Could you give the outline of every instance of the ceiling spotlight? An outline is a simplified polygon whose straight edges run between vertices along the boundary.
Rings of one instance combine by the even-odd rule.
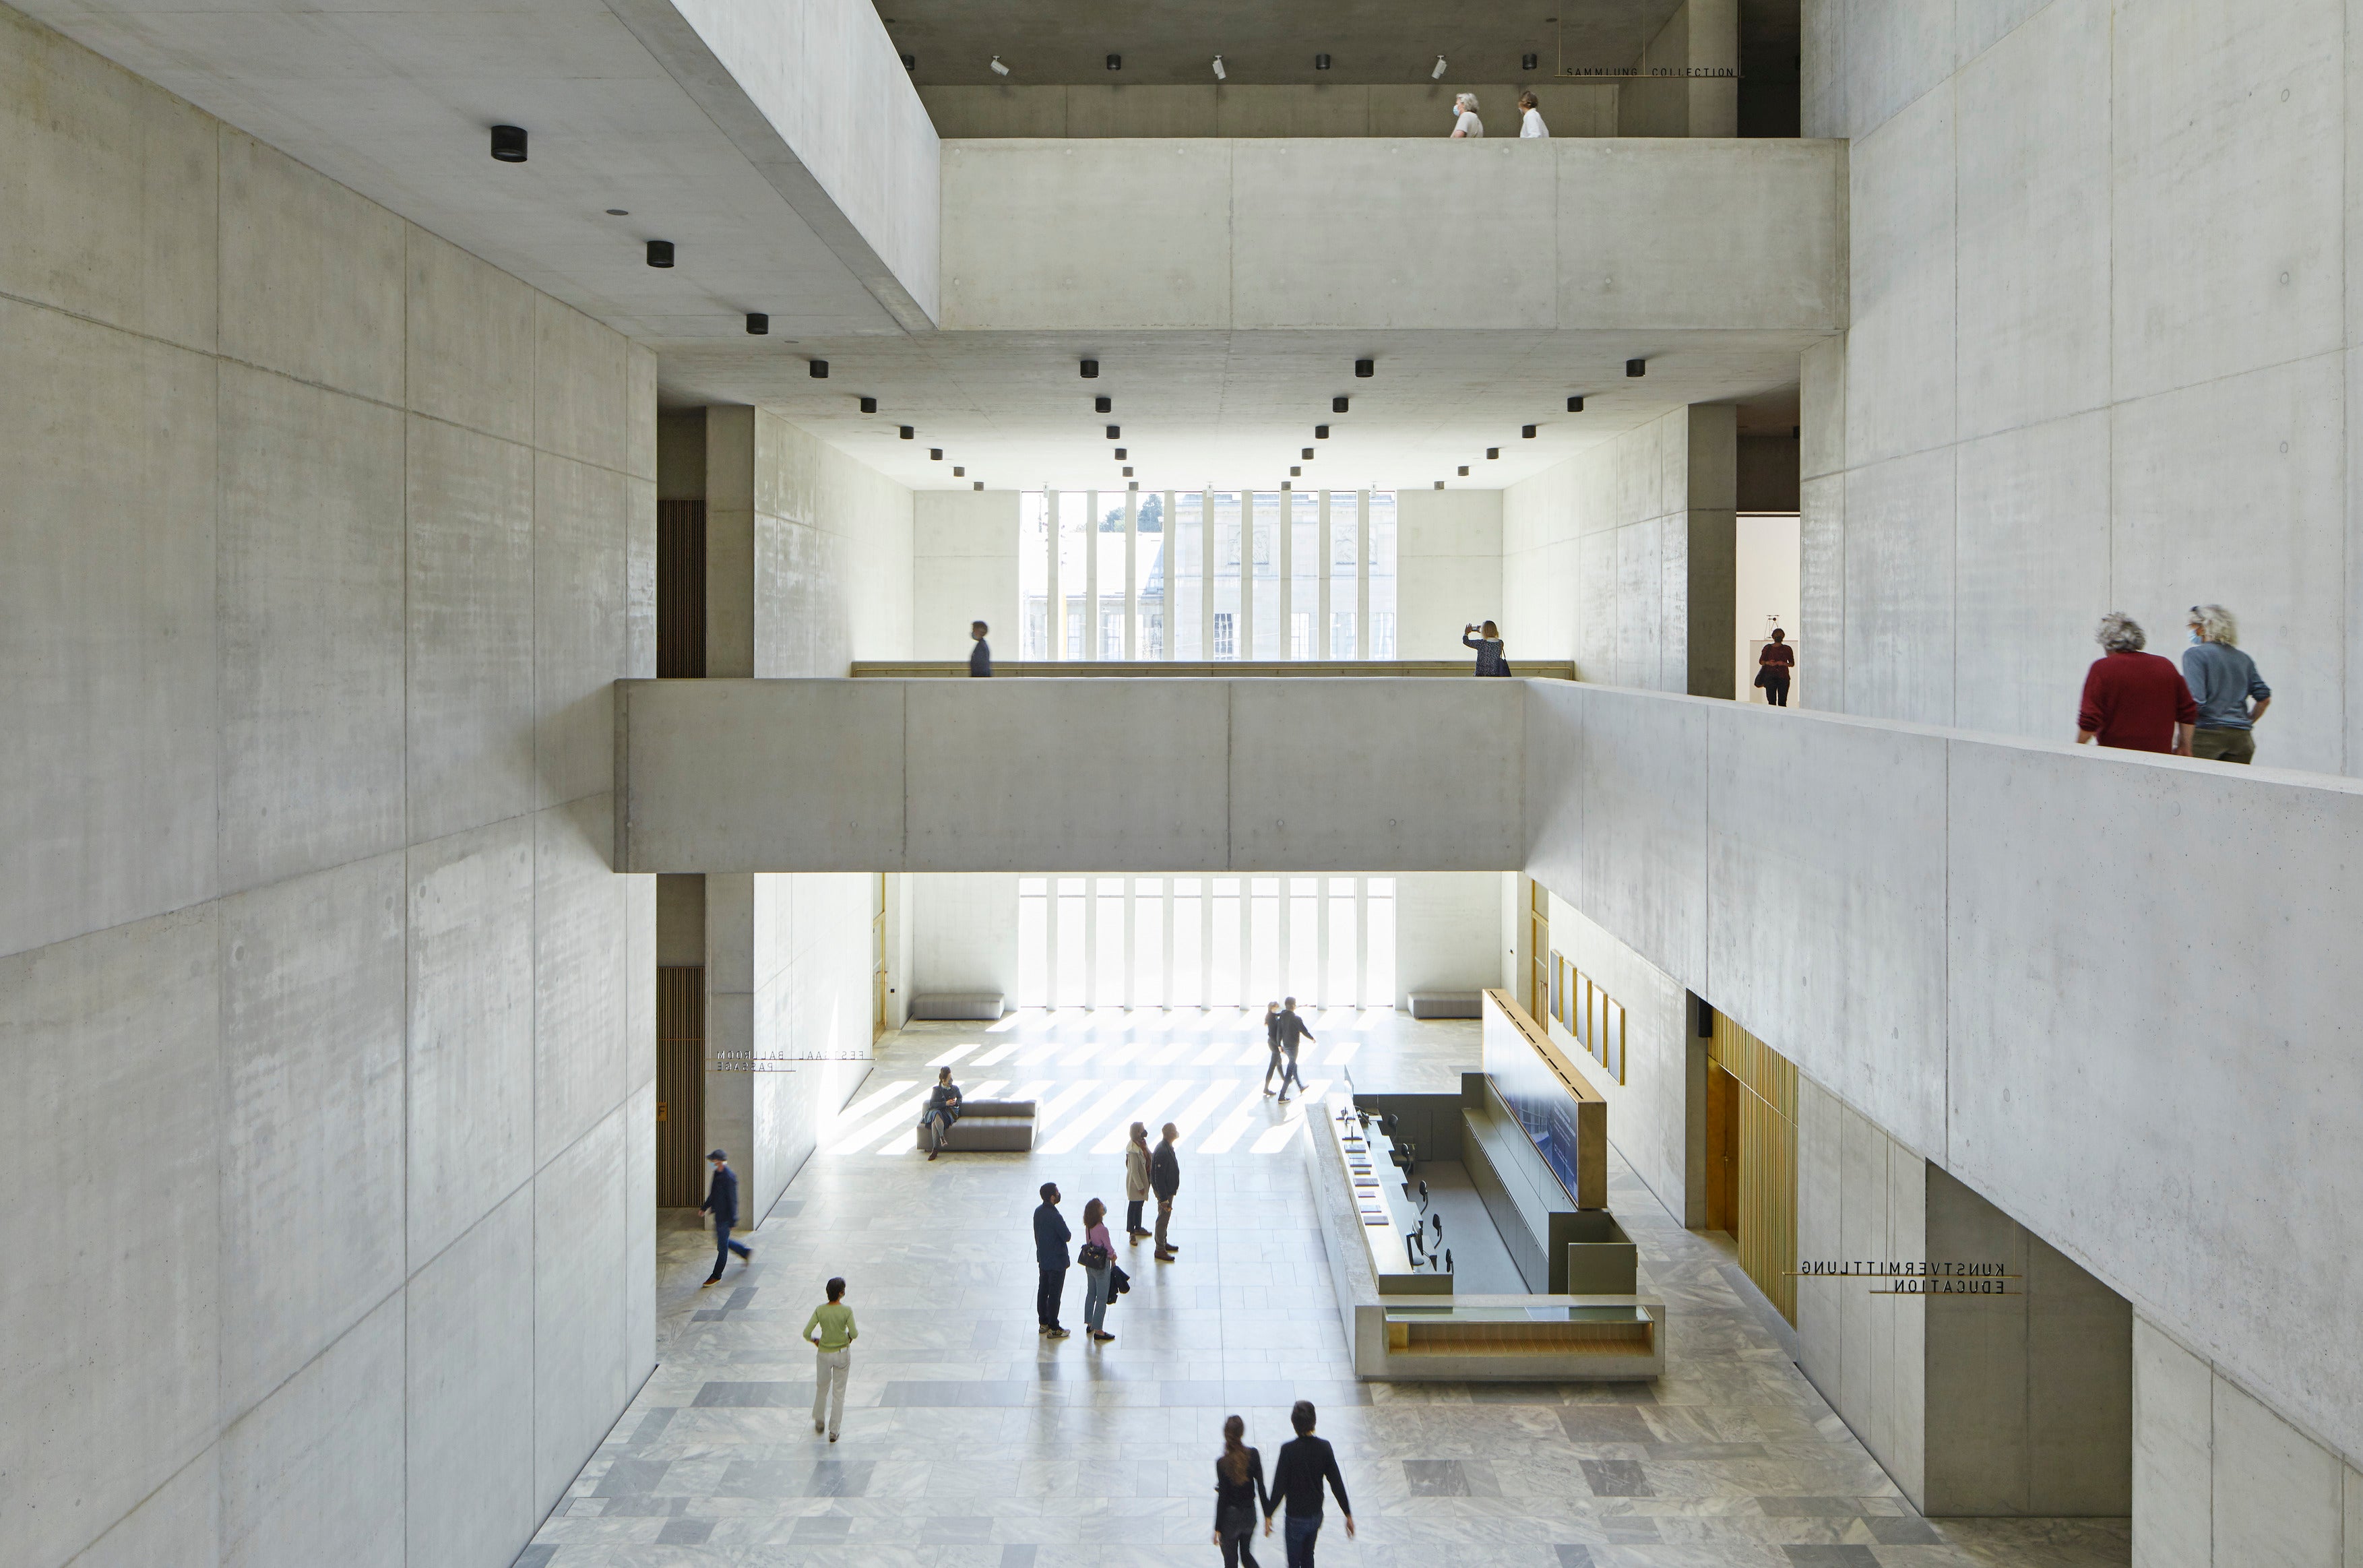
[[[1448,64],[1445,57],[1439,54],[1431,73],[1431,80],[1440,80],[1447,73]]]
[[[1531,424],[1522,426],[1522,439],[1536,439],[1537,427]]]
[[[826,379],[828,375],[828,363],[826,360],[815,359],[808,361],[808,374],[811,379]]]
[[[1443,491],[1446,487],[1446,484],[1442,479],[1435,482],[1434,488],[1438,491]]]
[[[944,454],[942,449],[930,449],[930,461],[937,462],[942,462]]]
[[[527,133],[524,128],[509,125],[494,125],[490,129],[490,156],[496,161],[511,163],[521,163],[527,161]]]
[[[1133,475],[1135,471],[1133,467],[1126,465],[1122,470],[1123,476],[1129,478]],[[1132,488],[1137,488],[1137,484]]]
[[[1567,411],[1572,413],[1580,413],[1583,411],[1584,406],[1584,398],[1581,395],[1570,395],[1567,401]]]
[[[605,209],[606,216],[628,216],[628,209],[611,208]]]
[[[646,262],[650,268],[670,269],[675,265],[674,245],[671,241],[660,239],[651,239],[646,242]]]
[[[1334,414],[1343,414],[1348,411],[1348,397],[1342,395],[1333,396],[1332,410]]]
[[[972,489],[977,492],[981,492],[984,490],[985,486],[982,481],[978,481],[972,483]]]
[[[1010,73],[1009,68],[1000,61],[996,53],[992,59],[988,68],[996,75],[1005,77]]]
[[[748,335],[769,335],[769,317],[766,313],[751,312],[745,316],[745,329]]]
[[[1498,460],[1501,450],[1497,448],[1487,448],[1485,456],[1489,461]]]
[[[1113,450],[1115,460],[1120,462],[1126,460],[1127,453],[1127,448],[1118,447]]]
[[[878,402],[874,396],[861,396],[859,400],[859,408],[861,413],[868,414],[875,414],[878,410]]]
[[[952,471],[954,477],[965,477],[965,470],[963,466],[955,466]]]
[[[899,428],[899,438],[904,440],[915,440],[915,431],[914,427],[905,425]]]
[[[1324,52],[1315,55],[1315,68],[1318,71],[1328,71],[1331,67],[1331,56]]]
[[[1374,374],[1374,361],[1370,359],[1357,359],[1354,367],[1354,374],[1359,378],[1371,378]]]
[[[1292,466],[1290,471],[1291,476],[1301,476],[1301,467]]]
[[[1526,52],[1522,55],[1521,60],[1522,70],[1531,72],[1538,69],[1538,54],[1532,52]]]
[[[1218,53],[1214,59],[1212,64],[1213,72],[1217,81],[1226,80],[1226,71],[1222,58]]]
[[[1121,55],[1115,53],[1110,53],[1105,58],[1105,69],[1110,72],[1117,72],[1121,70]]]
[[[1315,435],[1316,439],[1326,439],[1329,438],[1330,428],[1326,424],[1315,426]]]
[[[1470,470],[1467,465],[1462,465],[1458,468],[1458,473],[1459,476],[1464,477],[1468,476]]]
[[[904,53],[900,56],[902,62],[907,72],[915,72],[916,63],[915,55]]]
[[[1111,424],[1105,427],[1105,438],[1111,441],[1120,439],[1120,425]]]
[[[1309,461],[1315,457],[1315,448],[1307,447],[1301,450],[1301,459]]]
[[[1094,398],[1094,411],[1103,414],[1112,412],[1112,398],[1105,395],[1101,395]]]
[[[1096,379],[1100,373],[1099,361],[1095,359],[1085,359],[1080,361],[1080,373],[1082,379]]]
[[[1646,374],[1647,360],[1642,358],[1627,359],[1625,365],[1625,374],[1629,377],[1641,377]]]
[[[1139,484],[1136,481],[1128,484],[1128,490],[1137,492],[1139,488]],[[1133,472],[1129,469],[1126,469],[1125,473],[1128,475]]]

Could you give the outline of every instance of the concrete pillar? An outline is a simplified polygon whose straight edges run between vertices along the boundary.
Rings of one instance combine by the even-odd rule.
[[[1684,639],[1685,690],[1690,695],[1730,699],[1736,695],[1732,649],[1736,629],[1737,458],[1736,408],[1728,405],[1699,405],[1689,408],[1687,511],[1683,541],[1685,613],[1680,623]],[[1677,623],[1669,616],[1666,628],[1670,633]],[[1668,539],[1668,555],[1671,555],[1676,541]]]

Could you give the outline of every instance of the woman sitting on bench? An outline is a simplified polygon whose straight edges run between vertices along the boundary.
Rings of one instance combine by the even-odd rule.
[[[937,1159],[951,1126],[959,1118],[961,1095],[960,1088],[951,1080],[950,1067],[940,1068],[937,1082],[931,1091],[920,1125],[931,1130],[929,1161]]]

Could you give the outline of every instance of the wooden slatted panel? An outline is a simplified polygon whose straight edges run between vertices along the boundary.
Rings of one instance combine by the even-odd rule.
[[[658,652],[656,674],[661,678],[697,678],[705,674],[706,581],[704,501],[693,499],[658,502],[657,617]]]
[[[657,1203],[660,1207],[696,1207],[704,1202],[704,983],[703,966],[660,966],[657,971],[657,1093],[660,1107],[657,1133]]]
[[[1796,1069],[1792,1063],[1718,1011],[1714,1016],[1709,1057],[1735,1082],[1739,1149],[1736,1236],[1743,1270],[1788,1320],[1794,1323],[1797,1208]]]

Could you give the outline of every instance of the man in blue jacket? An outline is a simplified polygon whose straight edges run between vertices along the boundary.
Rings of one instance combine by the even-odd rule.
[[[1061,1197],[1055,1183],[1044,1183],[1038,1191],[1043,1201],[1032,1216],[1040,1281],[1037,1292],[1037,1318],[1040,1333],[1055,1340],[1071,1336],[1057,1321],[1063,1294],[1064,1277],[1071,1265],[1067,1246],[1072,1233],[1056,1207]]]
[[[751,1248],[731,1240],[731,1231],[738,1219],[738,1183],[735,1173],[727,1167],[726,1152],[718,1148],[709,1153],[713,1174],[708,1195],[701,1210],[712,1216],[717,1251],[713,1271],[704,1284],[710,1285],[721,1279],[729,1253],[736,1251],[744,1264],[751,1262]]]

